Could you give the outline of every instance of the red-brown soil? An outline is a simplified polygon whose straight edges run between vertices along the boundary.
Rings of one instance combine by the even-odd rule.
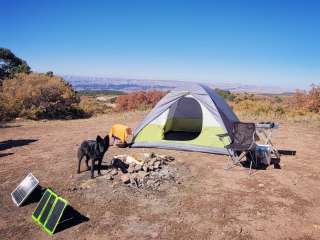
[[[105,156],[104,161],[108,162],[115,154],[128,154],[144,152],[153,152],[174,156],[176,160],[172,163],[178,168],[181,183],[165,184],[157,191],[138,190],[106,179],[102,176],[91,180],[88,171],[76,175],[76,150],[83,139],[93,139],[98,134],[105,135],[113,123],[124,123],[133,127],[144,117],[144,112],[105,115],[84,120],[56,121],[16,121],[0,128],[0,140],[3,146],[0,150],[0,239],[216,239],[320,239],[320,127],[314,124],[292,123],[282,123],[281,128],[275,131],[273,139],[276,146],[297,150],[297,156],[283,156],[280,163],[281,169],[268,168],[257,172],[249,178],[247,169],[237,167],[229,171],[223,170],[229,160],[226,156],[189,152],[184,152],[155,149],[123,149],[112,146]],[[38,179],[43,187],[50,187],[69,201],[72,207],[90,220],[59,232],[50,237],[33,222],[31,215],[37,203],[32,203],[19,208],[15,206],[11,200],[10,193],[26,174],[31,171]],[[4,146],[7,140],[14,140]],[[37,140],[31,142],[17,140]]]

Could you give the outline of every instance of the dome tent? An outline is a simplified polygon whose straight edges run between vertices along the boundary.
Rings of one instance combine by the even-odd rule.
[[[133,143],[132,147],[146,147],[171,149],[204,152],[222,154],[228,154],[227,150],[223,147],[231,141],[226,137],[222,142],[217,135],[226,133],[231,134],[233,123],[239,121],[237,117],[222,97],[217,94],[214,90],[207,86],[202,84],[186,84],[186,86],[177,88],[173,90],[161,99],[158,103],[145,118],[135,129],[133,135]]]

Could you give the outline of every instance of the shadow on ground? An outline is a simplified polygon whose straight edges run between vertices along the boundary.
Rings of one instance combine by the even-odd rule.
[[[39,184],[32,192],[21,206],[25,206],[30,204],[33,203],[39,202],[45,190],[46,189],[43,189]]]
[[[281,169],[280,162],[281,159],[279,158],[271,158],[270,166],[274,165],[273,166],[273,168],[276,169]],[[262,163],[258,163],[258,165],[254,164],[252,164],[252,169],[259,170],[266,170],[269,166]],[[244,160],[246,161],[241,162],[242,167],[246,168],[250,168],[250,161],[248,160]]]
[[[102,164],[100,168],[102,170],[107,170],[115,168],[116,169],[120,169],[123,173],[127,173],[129,165],[123,162],[119,159],[114,159],[112,163],[110,164]],[[85,170],[80,171],[79,173],[80,173],[92,170],[91,169],[91,166],[92,162],[93,161],[89,160],[90,167]],[[98,170],[98,166],[96,163],[94,166],[94,170],[96,171]]]
[[[0,142],[0,151],[1,151],[16,147],[19,147],[31,144],[32,143],[38,141],[38,139],[18,139],[16,140],[8,140]]]
[[[3,128],[14,128],[21,127],[21,125],[0,125],[0,129]]]
[[[12,153],[0,153],[0,158],[3,157],[8,156],[14,154]]]
[[[67,206],[65,210],[55,231],[55,233],[57,233],[65,230],[69,228],[73,227],[82,223],[85,222],[89,221],[89,218],[83,215],[77,211],[77,210],[70,206]]]

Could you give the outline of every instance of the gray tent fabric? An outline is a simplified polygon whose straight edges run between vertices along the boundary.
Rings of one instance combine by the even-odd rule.
[[[189,92],[170,92],[159,101],[153,109],[138,126],[134,129],[133,136],[136,136],[142,129],[143,128],[153,120],[166,110],[175,102],[179,100],[182,96],[186,95]]]
[[[132,147],[154,147],[176,149],[195,151],[201,151],[206,152],[226,154],[226,151],[223,149],[203,149],[202,147],[196,146],[179,145],[179,143],[169,143],[152,142],[154,143],[146,142],[134,143],[135,136],[137,136],[142,129],[163,113],[168,109],[174,105],[177,105],[179,100],[186,95],[190,95],[203,104],[214,117],[220,125],[224,127],[226,132],[230,135],[232,134],[232,129],[233,123],[239,121],[237,117],[229,106],[222,97],[217,94],[213,89],[205,85],[201,84],[190,83],[182,87],[175,88],[172,91],[162,98],[140,124],[134,129],[133,136],[133,143]],[[193,110],[190,108],[190,112]]]
[[[231,135],[232,133],[232,129],[233,123],[238,122],[239,122],[239,119],[238,118],[230,107],[221,96],[217,93],[211,88],[205,85],[201,84],[200,84],[203,88],[208,94],[214,103],[216,104],[217,108],[219,111],[225,125],[226,125],[228,133]]]

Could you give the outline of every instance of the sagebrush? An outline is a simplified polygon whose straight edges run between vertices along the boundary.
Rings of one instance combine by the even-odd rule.
[[[70,84],[65,81],[60,77],[50,75],[35,73],[26,74],[24,73],[20,73],[9,79],[4,80],[2,85],[0,99],[1,97],[1,103],[0,107],[1,117],[2,120],[8,120],[19,117],[34,119],[65,119],[85,116],[85,112],[78,106],[79,102],[79,98],[76,93],[72,88]]]

